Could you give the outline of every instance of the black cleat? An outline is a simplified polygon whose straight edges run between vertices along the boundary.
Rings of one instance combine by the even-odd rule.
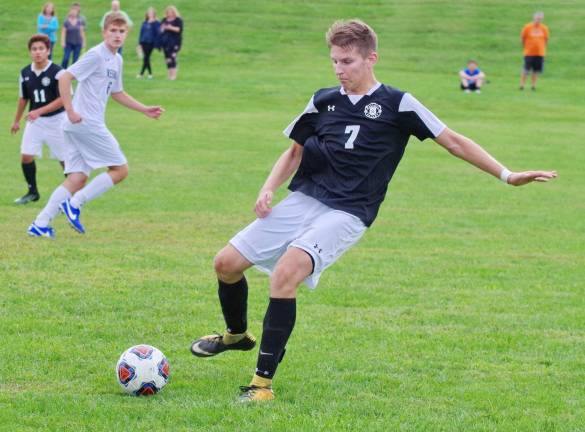
[[[200,357],[209,357],[214,356],[228,350],[238,350],[247,351],[253,349],[256,344],[256,340],[254,336],[247,332],[245,332],[242,338],[236,342],[228,344],[224,343],[224,335],[217,333],[210,335],[204,336],[192,343],[190,349],[193,355]]]
[[[23,205],[28,203],[37,201],[40,199],[40,195],[37,193],[30,193],[30,192],[25,195],[15,200],[14,203],[18,205]]]

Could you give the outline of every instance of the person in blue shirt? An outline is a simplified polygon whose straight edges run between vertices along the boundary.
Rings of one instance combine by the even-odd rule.
[[[459,76],[461,81],[461,89],[467,93],[474,92],[481,93],[481,89],[485,81],[485,74],[479,69],[478,64],[475,60],[469,60],[467,64],[467,68],[459,72]]]
[[[37,31],[38,33],[47,35],[49,38],[51,47],[50,48],[49,60],[52,60],[53,48],[57,40],[56,33],[59,27],[58,19],[55,14],[55,8],[53,3],[49,2],[44,5],[42,11],[39,15],[37,21]]]
[[[152,80],[152,72],[150,59],[153,49],[158,47],[160,28],[160,21],[157,20],[156,16],[156,12],[153,7],[149,7],[146,12],[145,19],[141,27],[139,39],[139,44],[143,54],[143,64],[140,72],[137,76],[137,78],[142,78],[145,72],[148,71],[148,78]]]

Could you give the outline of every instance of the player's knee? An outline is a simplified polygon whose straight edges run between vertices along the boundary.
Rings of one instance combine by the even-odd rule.
[[[229,255],[223,248],[214,258],[214,268],[217,275],[220,279],[229,282],[229,280],[233,274],[238,272],[236,268],[234,260]]]
[[[271,275],[270,280],[270,293],[271,297],[282,298],[291,298],[296,296],[296,290],[298,285],[301,281],[299,280],[299,271],[295,266],[288,264],[279,264]]]
[[[114,184],[116,184],[122,181],[128,176],[129,172],[128,165],[126,164],[127,165],[118,166],[109,170],[109,174],[111,177]]]
[[[34,155],[21,154],[21,162],[25,164],[28,164],[33,162],[34,160]]]
[[[70,173],[67,177],[65,181],[66,186],[68,190],[73,193],[79,190],[85,186],[88,177],[81,173]]]
[[[126,165],[122,166],[120,170],[120,174],[121,178],[120,181],[123,180],[128,177],[129,173],[129,167],[127,163]]]

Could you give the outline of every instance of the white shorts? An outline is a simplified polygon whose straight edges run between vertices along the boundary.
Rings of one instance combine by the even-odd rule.
[[[323,271],[332,264],[362,237],[367,228],[358,217],[342,211],[333,209],[315,199],[300,192],[292,192],[286,198],[273,208],[271,213],[265,218],[257,219],[233,237],[230,242],[243,256],[260,270],[269,274],[273,271],[276,264],[289,247],[296,247],[305,251],[311,256],[314,262],[314,272],[303,281],[310,288],[315,288]]]
[[[64,124],[64,135],[68,148],[65,160],[65,173],[81,172],[88,176],[92,170],[105,167],[126,165],[127,161],[116,139],[104,124],[90,124],[82,122],[73,124],[67,120]]]
[[[66,153],[66,146],[63,135],[62,125],[66,115],[65,112],[48,117],[40,117],[31,122],[27,120],[23,135],[21,145],[21,154],[32,155],[42,157],[42,149],[43,143],[46,143],[50,150],[51,157],[59,160],[64,161]]]

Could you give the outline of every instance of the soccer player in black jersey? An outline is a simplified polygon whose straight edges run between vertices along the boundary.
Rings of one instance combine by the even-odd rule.
[[[15,118],[11,128],[11,133],[16,134],[20,128],[20,122],[28,102],[30,110],[26,116],[26,125],[23,135],[21,146],[21,160],[23,173],[28,186],[28,193],[14,201],[17,204],[25,204],[32,201],[37,201],[40,197],[37,186],[35,156],[42,156],[42,148],[43,142],[48,145],[53,156],[59,160],[62,166],[65,154],[65,146],[61,124],[64,119],[65,114],[58,87],[57,74],[62,68],[49,60],[50,46],[50,41],[47,35],[38,34],[32,36],[27,43],[33,63],[21,69],[19,81],[19,98]]]
[[[272,379],[283,356],[296,319],[296,292],[301,281],[314,288],[322,271],[359,240],[374,219],[411,134],[422,140],[430,137],[451,153],[508,184],[518,186],[535,181],[545,182],[557,176],[555,171],[511,172],[470,139],[451,130],[411,95],[378,82],[372,71],[378,59],[376,34],[368,25],[358,20],[335,22],[326,34],[334,71],[341,85],[320,90],[314,94],[303,113],[286,128],[285,135],[293,140],[291,147],[281,155],[260,191],[255,207],[258,219],[236,235],[217,255],[214,263],[219,282],[219,298],[227,329],[224,334],[204,336],[191,344],[191,351],[196,356],[209,357],[227,350],[251,350],[255,345],[255,339],[247,330],[247,283],[243,272],[253,265],[270,274],[270,300],[263,324],[263,331],[255,373],[249,386],[241,387],[240,402],[273,400]],[[289,195],[274,208],[270,207],[274,191],[294,173]]]

